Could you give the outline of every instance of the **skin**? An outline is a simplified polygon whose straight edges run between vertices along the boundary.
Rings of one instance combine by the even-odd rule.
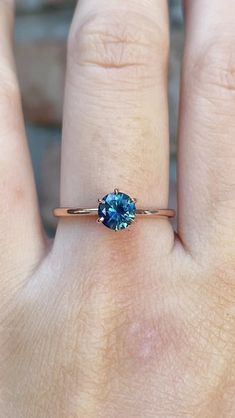
[[[26,143],[19,91],[12,54],[11,35],[13,26],[14,4],[13,0],[0,0],[0,11],[0,288],[0,417],[8,418],[234,418],[235,414],[235,167],[235,54],[234,50],[235,24],[233,0],[187,1],[185,5],[186,34],[181,93],[181,107],[179,128],[178,201],[178,232],[176,236],[168,220],[141,220],[128,232],[115,233],[95,223],[93,219],[60,219],[54,242],[48,243],[42,228],[30,159]],[[167,69],[169,38],[167,1],[163,0],[80,0],[73,20],[68,43],[68,59],[64,111],[61,180],[61,206],[94,206],[99,198],[116,187],[138,198],[139,207],[168,207],[168,190],[169,144],[167,98]]]

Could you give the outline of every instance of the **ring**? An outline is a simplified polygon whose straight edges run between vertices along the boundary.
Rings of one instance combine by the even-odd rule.
[[[54,216],[59,217],[96,216],[98,216],[97,222],[103,224],[108,228],[115,231],[126,229],[132,224],[137,216],[141,216],[163,218],[173,218],[175,215],[175,211],[171,209],[137,209],[136,207],[137,199],[131,197],[115,188],[113,192],[108,194],[101,199],[98,199],[98,208],[55,208],[53,211]]]

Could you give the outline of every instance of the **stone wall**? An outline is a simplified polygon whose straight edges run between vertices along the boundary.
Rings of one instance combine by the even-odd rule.
[[[18,13],[24,12],[26,13],[44,10],[48,10],[49,8],[58,7],[66,8],[68,7],[72,7],[76,4],[75,0],[17,0],[17,7]]]
[[[55,223],[50,213],[51,207],[58,203],[59,184],[58,186],[59,171],[60,137],[66,58],[66,42],[76,0],[18,0],[17,7],[17,14],[15,34],[15,49],[17,66],[22,94],[23,105],[30,147],[32,154],[43,217],[48,229],[54,230]],[[169,93],[170,127],[172,162],[171,176],[172,180],[171,194],[172,204],[175,205],[175,159],[178,107],[180,64],[183,38],[182,27],[182,15],[180,5],[180,0],[169,0],[171,16],[171,52],[169,76]]]

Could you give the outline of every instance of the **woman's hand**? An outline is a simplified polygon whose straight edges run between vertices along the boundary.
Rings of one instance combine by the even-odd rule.
[[[1,334],[0,338],[1,418],[184,418],[233,418],[235,414],[235,99],[235,21],[233,0],[187,1],[185,6],[186,36],[183,68],[179,141],[178,190],[178,234],[176,238],[168,220],[139,220],[130,231],[115,233],[89,219],[64,219],[60,221],[53,245],[48,244],[42,230],[31,166],[25,137],[19,91],[12,57],[11,36],[14,4],[12,0],[1,0],[0,6],[0,248]],[[61,181],[61,206],[93,206],[98,198],[117,187],[138,198],[139,207],[167,207],[168,193],[169,140],[167,99],[168,21],[167,1],[163,0],[80,0],[70,32],[64,112]]]

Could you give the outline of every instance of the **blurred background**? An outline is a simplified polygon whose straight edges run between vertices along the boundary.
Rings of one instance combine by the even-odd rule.
[[[51,209],[59,204],[59,184],[60,150],[63,95],[65,74],[66,56],[66,41],[76,1],[72,0],[18,0],[15,34],[15,49],[18,72],[23,99],[23,105],[30,148],[32,156],[42,215],[47,230],[50,235],[54,233],[56,222],[51,213]],[[179,91],[180,64],[182,55],[183,35],[181,0],[169,0],[171,27],[171,50],[169,80],[170,135],[171,139],[171,168],[170,205],[176,207],[176,145]]]

